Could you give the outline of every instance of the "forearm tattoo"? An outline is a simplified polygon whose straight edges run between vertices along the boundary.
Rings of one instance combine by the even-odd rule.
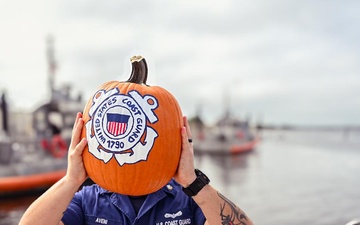
[[[247,218],[244,212],[228,199],[220,193],[218,191],[218,196],[222,199],[224,200],[223,204],[220,204],[220,211],[221,221],[223,225],[246,225],[247,223]]]

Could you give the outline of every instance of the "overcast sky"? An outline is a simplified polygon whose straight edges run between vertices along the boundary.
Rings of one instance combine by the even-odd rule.
[[[207,122],[212,122],[223,114],[225,105],[224,99],[228,99],[232,114],[241,118],[249,117],[253,122],[260,121],[267,123],[309,125],[360,125],[360,1],[334,0],[319,1],[307,0],[299,1],[181,0],[164,1],[160,0],[106,1],[84,0],[14,0],[0,2],[0,90],[6,90],[12,109],[32,110],[46,100],[49,92],[47,85],[46,37],[49,33],[54,36],[58,67],[55,85],[72,84],[76,93],[82,93],[86,101],[101,83],[111,80],[127,80],[131,67],[129,59],[132,55],[143,55],[148,62],[149,72],[148,84],[161,86],[170,91],[177,99],[186,115],[191,116],[201,107],[201,114]]]

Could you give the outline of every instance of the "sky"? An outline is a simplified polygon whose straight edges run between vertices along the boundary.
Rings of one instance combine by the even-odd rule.
[[[360,125],[360,12],[360,1],[350,0],[305,1],[216,0],[176,0],[170,1],[160,0],[106,1],[84,0],[14,0],[0,2],[0,91],[6,91],[12,111],[31,111],[48,100],[49,94],[46,55],[46,37],[53,36],[57,63],[56,86],[71,84],[75,93],[81,93],[86,100],[94,93],[99,85],[110,80],[126,81],[131,71],[130,56],[143,55],[147,61],[149,70],[148,85],[164,87],[176,97],[185,115],[190,117],[198,113],[207,123],[212,123],[221,117],[228,106],[232,116],[242,119],[248,119],[252,122],[281,125]]]

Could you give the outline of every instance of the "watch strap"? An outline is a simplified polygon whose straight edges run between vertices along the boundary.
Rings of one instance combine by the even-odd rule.
[[[197,195],[200,190],[202,190],[202,188],[210,182],[209,178],[203,173],[200,170],[196,169],[195,170],[195,174],[196,172],[197,177],[189,186],[185,188],[183,187],[182,189],[186,195],[187,195],[191,197]]]

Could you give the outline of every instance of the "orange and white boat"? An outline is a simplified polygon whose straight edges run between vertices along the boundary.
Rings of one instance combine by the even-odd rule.
[[[37,142],[27,143],[23,142],[23,143],[9,141],[0,135],[0,197],[17,194],[39,190],[43,190],[51,186],[65,175],[67,166],[67,157],[56,157],[51,153],[35,147]]]
[[[213,127],[209,127],[201,126],[194,124],[192,129],[194,134],[194,150],[195,154],[237,154],[249,152],[253,151],[256,147],[260,140],[254,135],[247,122],[242,121],[226,117],[218,121],[219,122]]]
[[[54,55],[53,43],[53,39],[49,37],[47,51],[49,71],[49,85],[50,93],[48,101],[38,107],[30,113],[22,112],[13,112],[9,110],[4,92],[1,96],[0,103],[0,196],[23,192],[28,192],[34,190],[47,188],[59,180],[65,175],[67,166],[67,152],[70,141],[73,124],[77,112],[82,112],[84,104],[81,99],[81,95],[72,96],[70,86],[65,86],[61,88],[55,88],[54,82],[55,78],[56,63]]]
[[[67,163],[67,153],[61,157],[58,157],[50,152],[40,147],[40,143],[36,141],[28,142],[22,141],[24,142],[13,141],[9,138],[4,137],[4,134],[0,134],[0,197],[10,196],[44,190],[48,188],[63,177],[66,173]]]
[[[21,175],[5,177],[0,177],[0,196],[14,194],[22,192],[34,191],[37,190],[46,189],[62,178],[65,174],[67,170],[58,170],[54,171],[33,174],[27,175]]]
[[[233,154],[243,153],[251,151],[255,149],[257,144],[258,144],[258,139],[252,139],[254,140],[249,140],[243,143],[233,144],[230,148],[230,153]]]

